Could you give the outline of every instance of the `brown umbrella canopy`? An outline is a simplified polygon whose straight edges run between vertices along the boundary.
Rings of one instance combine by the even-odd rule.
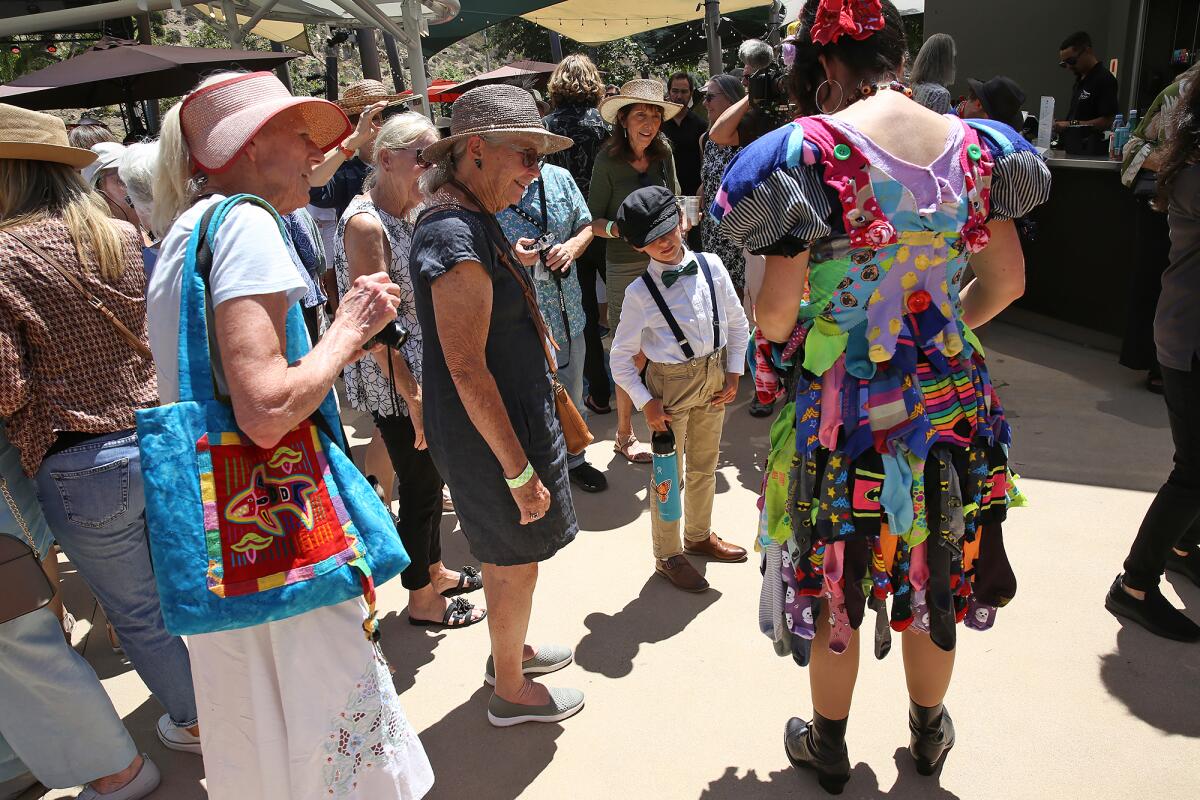
[[[134,101],[178,96],[188,93],[205,75],[222,70],[265,71],[296,57],[297,54],[172,46],[140,45],[132,42],[108,39],[101,42],[83,54],[21,77],[0,87],[0,102],[36,110],[96,107]]]
[[[486,73],[481,74],[449,88],[445,91],[456,94],[461,94],[471,89],[490,84],[506,84],[523,85],[530,82],[544,84],[557,66],[555,63],[522,60],[516,61]]]

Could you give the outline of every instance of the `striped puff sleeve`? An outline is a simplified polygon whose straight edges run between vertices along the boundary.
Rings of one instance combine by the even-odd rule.
[[[829,236],[832,231],[830,222],[834,209],[823,182],[819,151],[813,143],[805,141],[803,130],[798,124],[791,123],[769,133],[742,149],[727,166],[720,189],[709,211],[718,222],[720,232],[736,244],[755,254],[793,256],[805,250],[813,241]]]
[[[1051,184],[1051,173],[1043,158],[1032,145],[1010,126],[993,120],[973,120],[966,121],[979,133],[980,142],[990,153],[994,162],[991,189],[989,221],[1005,221],[1024,216],[1049,199]]]

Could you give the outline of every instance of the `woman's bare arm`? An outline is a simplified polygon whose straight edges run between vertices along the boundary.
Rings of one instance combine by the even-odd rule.
[[[970,258],[970,265],[976,277],[961,292],[964,324],[972,328],[985,324],[1024,294],[1025,284],[1025,265],[1023,253],[1014,223],[1010,221],[990,223],[990,241],[986,248]]]
[[[756,297],[754,314],[757,327],[770,342],[785,342],[791,334],[796,324],[807,280],[809,253],[805,251],[793,257],[767,256],[763,285]]]

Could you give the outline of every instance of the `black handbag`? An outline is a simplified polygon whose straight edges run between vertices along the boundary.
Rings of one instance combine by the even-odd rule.
[[[37,551],[30,532],[9,490],[7,480],[0,475],[0,491],[18,523],[25,538],[24,542],[14,534],[0,532],[0,585],[5,588],[0,594],[0,624],[40,609],[49,604],[56,592],[42,569],[40,555]]]
[[[1158,194],[1158,188],[1157,173],[1143,168],[1137,174],[1132,185],[1131,190],[1135,198],[1142,200],[1152,200],[1156,198]]]

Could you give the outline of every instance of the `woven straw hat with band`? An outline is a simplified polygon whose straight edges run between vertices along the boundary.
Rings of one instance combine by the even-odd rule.
[[[536,140],[539,154],[543,155],[567,149],[574,144],[573,139],[548,132],[543,124],[532,96],[528,91],[516,86],[496,84],[478,87],[463,94],[452,104],[451,135],[423,149],[420,157],[430,165],[443,160],[457,141],[473,136],[486,135],[521,135]]]
[[[344,90],[337,104],[347,115],[359,114],[367,108],[379,102],[385,102],[392,105],[418,98],[411,90],[399,93],[389,93],[382,82],[371,79],[364,79],[352,83]]]
[[[616,123],[617,113],[621,108],[638,103],[655,105],[663,109],[663,120],[673,118],[683,106],[664,100],[665,87],[662,82],[651,79],[633,79],[622,86],[619,94],[606,98],[599,104],[599,112],[605,121],[611,124]]]
[[[217,173],[229,168],[249,143],[269,121],[279,114],[293,108],[300,110],[312,142],[325,153],[353,130],[346,115],[337,105],[323,99],[292,96],[273,73],[257,72],[238,76],[195,90],[183,100],[180,111],[180,125],[194,162],[207,173]]]
[[[34,160],[65,164],[78,169],[92,163],[98,155],[90,150],[70,146],[63,121],[57,117],[5,104],[0,104],[0,159]]]

